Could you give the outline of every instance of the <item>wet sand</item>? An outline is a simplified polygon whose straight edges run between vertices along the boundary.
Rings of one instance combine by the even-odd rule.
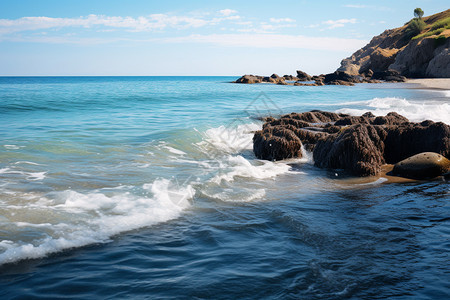
[[[429,78],[427,79],[408,79],[406,83],[410,83],[416,85],[416,86],[411,88],[420,88],[439,89],[450,90],[450,78]]]

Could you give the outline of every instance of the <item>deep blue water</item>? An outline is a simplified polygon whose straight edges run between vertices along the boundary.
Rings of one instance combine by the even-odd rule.
[[[252,131],[261,127],[257,117],[318,109],[358,114],[367,111],[380,115],[394,110],[414,121],[429,119],[450,123],[450,92],[413,89],[401,84],[363,84],[352,87],[305,87],[231,84],[233,77],[0,77],[0,295],[1,299],[56,298],[128,298],[261,299],[444,299],[450,295],[450,196],[448,182],[438,181],[402,183],[386,183],[375,178],[364,181],[345,177],[340,172],[314,168],[310,157],[273,163],[256,159],[251,150]]]

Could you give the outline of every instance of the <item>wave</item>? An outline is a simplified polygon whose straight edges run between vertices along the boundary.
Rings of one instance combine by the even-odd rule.
[[[191,185],[178,186],[167,179],[157,179],[153,183],[144,185],[142,189],[152,195],[148,197],[140,197],[127,192],[123,192],[111,196],[98,192],[85,194],[71,190],[50,193],[44,196],[27,199],[27,207],[2,203],[3,210],[11,215],[7,230],[11,236],[9,240],[4,238],[0,243],[0,264],[9,263],[24,259],[30,259],[39,258],[65,249],[84,246],[89,244],[107,242],[113,235],[177,218],[184,209],[190,207],[195,191]],[[32,220],[25,222],[18,216],[15,221],[16,212],[33,215]],[[42,236],[30,241],[28,236],[30,232],[36,236]],[[39,233],[35,229],[39,227]]]
[[[361,115],[368,111],[372,112],[375,116],[383,116],[390,112],[396,112],[406,117],[411,121],[416,122],[420,122],[426,120],[432,120],[436,122],[443,122],[450,125],[450,105],[448,102],[444,103],[441,101],[426,100],[418,102],[419,101],[409,101],[405,99],[393,97],[386,97],[384,98],[374,98],[368,101],[346,102],[340,103],[340,105],[363,106],[362,108],[343,108],[335,111],[339,113],[344,113],[352,115]]]
[[[290,171],[291,167],[284,162],[258,161],[254,165],[250,161],[239,155],[237,156],[228,156],[226,160],[227,170],[222,174],[220,174],[211,179],[210,181],[218,184],[222,181],[230,182],[234,181],[236,177],[242,177],[254,179],[263,179],[272,178]]]

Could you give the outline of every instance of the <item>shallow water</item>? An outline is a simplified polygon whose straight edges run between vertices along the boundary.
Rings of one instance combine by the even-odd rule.
[[[275,163],[255,159],[251,149],[252,132],[262,126],[257,117],[317,109],[359,114],[370,110],[377,115],[396,111],[415,121],[430,119],[450,123],[450,100],[448,91],[429,91],[405,89],[400,85],[360,85],[353,87],[303,87],[229,84],[231,77],[90,77],[42,78],[0,78],[0,284],[3,297],[33,297],[168,298],[177,297],[198,298],[405,298],[442,299],[450,293],[450,263],[449,184],[441,181],[386,184],[381,180],[358,184],[340,172],[316,169],[309,157]]]

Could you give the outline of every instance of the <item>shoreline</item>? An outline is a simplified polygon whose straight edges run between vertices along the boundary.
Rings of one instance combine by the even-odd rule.
[[[421,89],[431,89],[446,90],[450,90],[450,78],[428,78],[424,79],[409,79],[404,83],[410,84],[416,86],[411,86],[408,88],[416,89],[414,88]]]

